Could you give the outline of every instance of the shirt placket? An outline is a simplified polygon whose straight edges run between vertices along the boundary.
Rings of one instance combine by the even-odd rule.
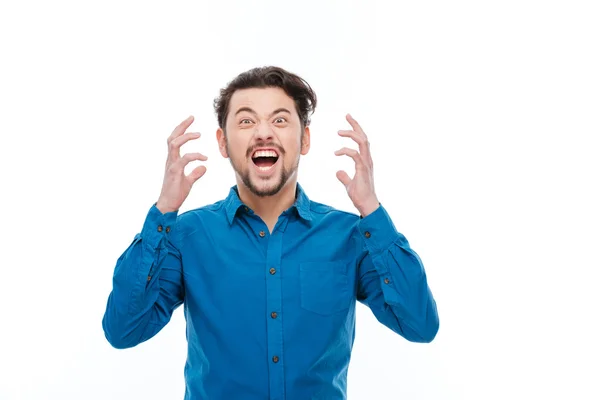
[[[266,267],[267,330],[270,397],[271,400],[283,400],[285,396],[284,367],[285,361],[283,338],[283,329],[282,288],[281,260],[283,233],[285,225],[287,224],[287,218],[283,218],[277,224],[271,235],[264,234],[264,239],[268,240],[267,248]]]

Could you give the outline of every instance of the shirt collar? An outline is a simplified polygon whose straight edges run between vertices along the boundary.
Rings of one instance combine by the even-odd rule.
[[[229,193],[224,203],[225,211],[229,224],[232,224],[240,208],[246,211],[249,210],[239,197],[237,186],[233,185],[230,189]],[[296,211],[300,217],[306,221],[312,221],[312,215],[310,211],[310,201],[300,184],[296,183],[296,199],[294,203],[288,211]]]

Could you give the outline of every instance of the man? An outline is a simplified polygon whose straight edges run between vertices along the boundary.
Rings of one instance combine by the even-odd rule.
[[[349,214],[310,200],[297,181],[299,158],[310,150],[310,117],[316,105],[316,95],[303,79],[278,67],[263,67],[244,72],[223,88],[214,103],[219,125],[216,135],[221,155],[230,159],[237,180],[225,200],[177,215],[193,184],[205,174],[206,166],[199,166],[186,176],[183,169],[192,160],[207,160],[201,153],[180,155],[180,146],[201,135],[186,131],[194,118],[185,119],[168,137],[168,154],[162,190],[156,203],[151,206],[141,231],[118,260],[103,322],[106,338],[116,348],[130,348],[156,335],[169,321],[174,310],[183,303],[187,327],[188,354],[185,367],[186,399],[293,399],[346,399],[346,378],[354,337],[356,300],[368,306],[380,322],[411,342],[430,342],[436,336],[439,324],[437,310],[420,259],[397,230],[375,194],[372,161],[366,134],[350,115],[346,115],[351,128],[337,133],[358,143],[358,151],[343,147],[334,154],[350,156],[357,166],[353,179],[341,170],[336,174],[360,215]]]

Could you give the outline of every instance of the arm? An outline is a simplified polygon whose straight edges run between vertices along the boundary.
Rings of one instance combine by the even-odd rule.
[[[180,156],[180,147],[187,142],[199,138],[201,134],[186,131],[195,119],[191,115],[176,127],[167,140],[168,152],[164,178],[160,196],[148,213],[142,230],[118,260],[113,277],[113,289],[109,297],[102,324],[106,337],[110,344],[117,348],[125,348],[132,347],[153,337],[168,323],[174,310],[183,303],[184,289],[181,256],[177,246],[178,229],[174,229],[178,211],[188,195],[194,183],[206,173],[206,166],[198,166],[188,175],[184,175],[184,168],[192,161],[205,161],[207,157],[199,153],[190,153]]]
[[[135,236],[134,240],[117,261],[113,277],[113,289],[109,296],[102,324],[106,338],[113,347],[121,349],[132,347],[153,337],[168,323],[174,310],[183,302],[184,294],[183,278],[180,253],[173,243],[174,228],[177,212],[162,213],[154,204],[147,216],[141,233]]]
[[[380,322],[409,341],[425,343],[432,341],[436,335],[439,327],[439,321],[436,304],[429,287],[424,269],[419,257],[410,247],[405,237],[396,230],[389,216],[383,207],[379,205],[378,209],[360,220],[357,225],[357,233],[361,236],[358,241],[364,246],[359,267],[358,300],[369,307]]]
[[[360,235],[359,240],[361,252],[359,266],[358,300],[369,306],[379,321],[408,340],[416,342],[431,342],[438,332],[439,324],[436,304],[429,289],[424,269],[419,257],[410,247],[405,237],[397,232],[390,218],[377,199],[374,186],[373,162],[367,137],[360,125],[348,113],[346,117],[353,129],[337,131],[340,136],[352,138],[358,145],[359,150],[343,148],[335,152],[336,155],[347,155],[355,161],[355,175],[351,179],[345,171],[338,171],[337,176],[345,188],[354,205],[363,217],[358,223],[356,231]]]

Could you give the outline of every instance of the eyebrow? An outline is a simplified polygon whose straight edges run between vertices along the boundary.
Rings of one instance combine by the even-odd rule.
[[[236,111],[235,115],[237,115],[242,112],[248,112],[254,115],[259,115],[252,108],[248,107],[242,107]],[[269,117],[271,117],[281,112],[285,112],[291,115],[291,113],[288,109],[284,108],[278,108],[271,113]]]

